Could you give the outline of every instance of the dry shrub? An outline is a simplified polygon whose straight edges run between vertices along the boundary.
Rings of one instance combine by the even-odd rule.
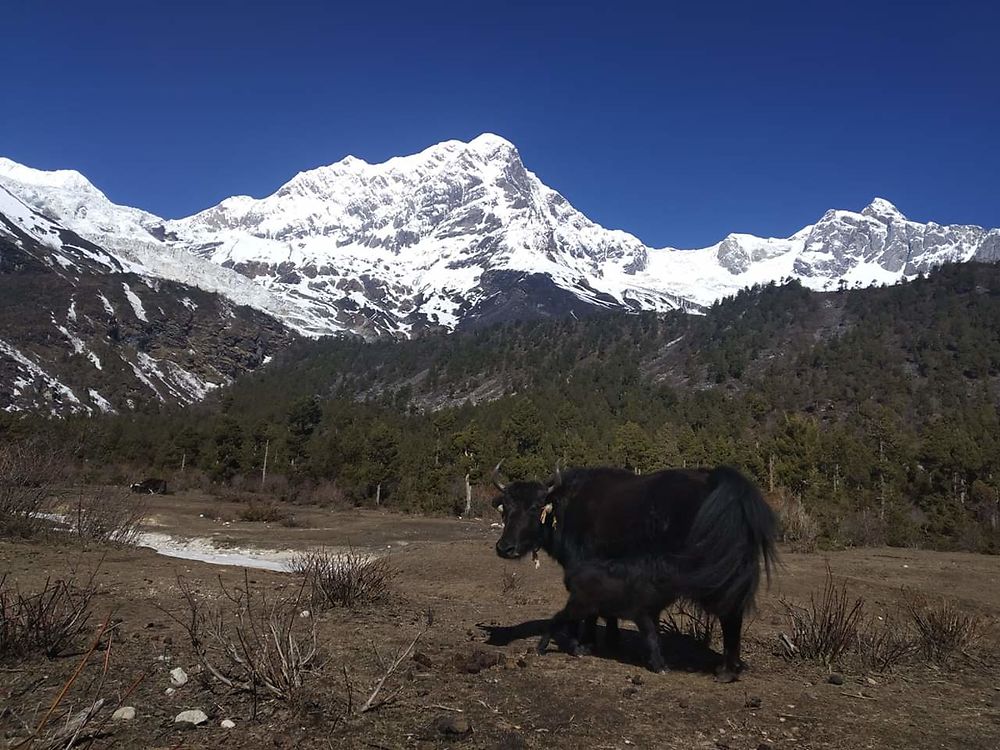
[[[24,592],[8,585],[6,575],[0,579],[0,661],[24,658],[34,654],[43,654],[50,658],[62,655],[77,647],[79,638],[87,630],[92,613],[91,602],[96,590],[95,578],[97,569],[79,585],[74,575],[66,579],[47,579],[38,592]]]
[[[945,664],[956,654],[964,652],[977,641],[983,621],[978,615],[961,611],[956,602],[942,598],[934,601],[929,601],[914,592],[909,592],[904,601],[904,605],[916,632],[918,649],[928,660],[940,664]]]
[[[252,500],[247,507],[239,511],[238,516],[238,520],[246,522],[262,522],[269,523],[282,522],[290,515],[287,511],[272,503],[259,503]]]
[[[312,606],[318,609],[341,606],[348,607],[378,603],[387,599],[395,572],[388,558],[376,556],[350,549],[343,552],[322,548],[298,554],[291,562],[290,569],[303,576]]]
[[[306,482],[294,492],[295,502],[315,505],[322,508],[345,509],[353,507],[353,503],[344,490],[337,482],[329,480],[318,480],[314,482]]]
[[[858,655],[866,666],[878,672],[886,672],[891,671],[912,656],[918,651],[918,645],[907,623],[887,614],[882,617],[872,617],[860,627],[856,647]]]
[[[887,526],[885,522],[877,513],[870,509],[862,509],[847,516],[840,523],[840,535],[846,545],[856,547],[873,547],[885,545],[887,538]]]
[[[50,498],[56,485],[65,477],[67,463],[57,452],[33,442],[0,444],[0,535],[29,536],[46,526],[38,522],[38,516],[49,508]]]
[[[976,643],[982,628],[982,620],[978,615],[961,611],[956,602],[943,599],[929,601],[921,595],[906,590],[902,592],[902,614],[866,615],[863,598],[850,599],[845,582],[837,583],[828,568],[825,587],[820,597],[811,597],[810,606],[804,607],[781,601],[788,612],[792,637],[780,636],[786,656],[818,660],[828,667],[836,661],[851,656],[867,668],[882,672],[890,671],[919,654],[930,661],[944,666],[955,654],[967,654],[967,650]]]
[[[812,552],[816,550],[819,533],[818,524],[806,510],[800,496],[783,490],[779,490],[768,495],[768,502],[774,510],[778,518],[779,524],[779,540],[789,545],[792,550],[798,552]]]
[[[112,487],[79,489],[74,505],[67,515],[67,520],[71,523],[73,531],[81,540],[122,545],[135,545],[140,535],[141,526],[145,519],[145,503],[128,489]]]
[[[317,635],[314,617],[302,617],[301,589],[295,597],[269,598],[264,592],[254,593],[245,570],[243,585],[228,589],[219,578],[221,597],[216,604],[200,600],[184,579],[179,577],[177,583],[186,608],[180,613],[166,612],[172,619],[183,627],[195,657],[207,673],[231,689],[250,693],[255,697],[262,695],[289,701],[297,697],[313,667],[317,652]]]
[[[782,600],[788,616],[791,630],[791,654],[802,658],[818,660],[829,667],[858,642],[859,626],[862,622],[864,600],[860,597],[852,601],[848,595],[846,582],[837,583],[828,567],[823,593],[818,598],[812,594],[809,606],[804,607]]]
[[[212,489],[212,481],[208,474],[204,471],[197,468],[189,467],[182,471],[178,470],[173,473],[169,480],[169,487],[176,491],[196,491],[207,492]]]

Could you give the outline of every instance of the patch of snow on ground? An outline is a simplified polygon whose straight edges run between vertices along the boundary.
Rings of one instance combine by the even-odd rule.
[[[115,309],[107,298],[102,292],[98,292],[98,296],[100,299],[104,308],[109,315],[114,316],[116,315]]]
[[[104,414],[113,414],[117,412],[114,408],[99,392],[94,389],[89,389],[88,393],[91,399]]]
[[[126,296],[137,318],[144,322],[149,322],[141,300],[130,288],[128,284],[123,282],[122,285]]]
[[[91,412],[89,408],[83,405],[71,389],[49,374],[39,365],[7,342],[0,338],[0,355],[5,355],[19,364],[32,377],[43,381],[47,387],[56,393],[70,405],[71,411],[78,412]]]

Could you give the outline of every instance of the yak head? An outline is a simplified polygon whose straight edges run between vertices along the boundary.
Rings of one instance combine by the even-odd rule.
[[[492,479],[494,485],[500,493],[491,503],[502,514],[503,531],[496,545],[496,553],[503,559],[518,559],[529,553],[535,553],[542,545],[544,537],[546,520],[553,509],[548,497],[554,486],[532,481],[518,481],[504,484],[500,477],[500,463],[494,470]]]

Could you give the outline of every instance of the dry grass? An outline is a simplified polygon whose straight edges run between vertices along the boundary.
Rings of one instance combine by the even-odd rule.
[[[524,578],[518,576],[517,571],[505,568],[501,576],[501,597],[506,598],[511,595],[516,593],[520,588]]]
[[[671,635],[677,635],[692,639],[699,644],[710,647],[714,638],[716,623],[716,618],[694,605],[684,603],[680,603],[670,609],[660,623],[661,631]]]
[[[319,549],[302,553],[294,558],[290,566],[293,571],[303,576],[312,606],[317,609],[332,607],[351,607],[376,603],[387,600],[395,572],[388,558],[375,556],[350,549],[344,553],[326,549]]]

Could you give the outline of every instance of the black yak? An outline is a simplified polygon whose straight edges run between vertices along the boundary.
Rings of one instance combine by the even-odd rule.
[[[753,605],[762,566],[769,577],[775,557],[775,516],[754,485],[736,470],[722,466],[714,470],[666,470],[642,476],[614,468],[578,469],[557,474],[550,487],[536,482],[496,483],[502,494],[493,501],[503,516],[504,530],[496,546],[497,555],[512,560],[543,549],[563,566],[570,596],[566,606],[552,620],[550,632],[566,650],[575,651],[579,645],[571,635],[563,640],[564,629],[583,620],[591,627],[598,614],[613,623],[616,616],[635,620],[649,648],[649,668],[659,672],[664,666],[657,633],[660,611],[679,598],[691,601],[718,617],[722,625],[724,653],[719,678],[730,682],[741,668],[740,641],[744,613]],[[539,645],[543,648],[549,642],[546,636]]]
[[[167,494],[167,485],[166,481],[162,479],[150,478],[137,483],[130,484],[130,488],[133,493],[150,494]]]

